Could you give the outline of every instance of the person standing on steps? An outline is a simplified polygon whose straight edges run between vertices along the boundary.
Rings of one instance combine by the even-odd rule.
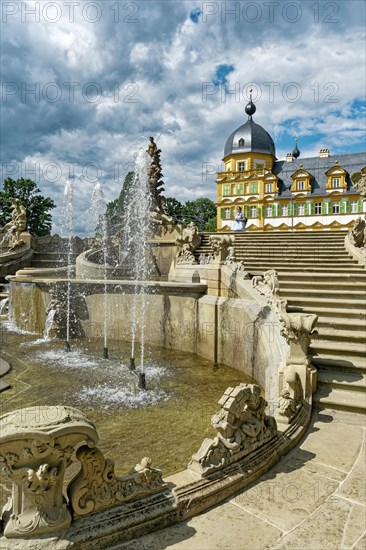
[[[235,220],[232,226],[232,230],[235,231],[245,231],[245,227],[247,222],[247,219],[242,212],[242,209],[239,205],[236,210]]]

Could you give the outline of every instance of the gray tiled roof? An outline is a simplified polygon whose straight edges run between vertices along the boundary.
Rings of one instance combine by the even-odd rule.
[[[273,172],[279,179],[279,195],[285,198],[291,196],[290,188],[293,182],[291,175],[296,171],[300,169],[300,163],[303,169],[312,175],[312,196],[319,196],[326,195],[326,188],[327,178],[326,173],[331,167],[335,166],[335,161],[338,160],[338,165],[346,171],[347,193],[357,193],[352,184],[350,178],[350,174],[361,170],[366,164],[366,153],[362,152],[361,153],[341,154],[323,158],[315,157],[293,159],[291,163],[284,160],[274,162]]]
[[[255,152],[273,155],[275,158],[275,145],[269,133],[261,126],[255,123],[250,116],[245,124],[236,129],[229,137],[225,145],[224,154],[224,158],[229,155],[234,153]],[[244,146],[239,148],[239,140],[244,139]]]

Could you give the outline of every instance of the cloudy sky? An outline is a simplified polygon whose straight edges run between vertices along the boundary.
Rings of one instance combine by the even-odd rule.
[[[365,58],[365,3],[361,0],[315,1],[288,1],[198,2],[189,0],[51,1],[1,1],[2,49],[2,177],[29,177],[36,180],[43,193],[50,196],[61,205],[65,180],[75,178],[75,231],[82,234],[85,230],[93,183],[101,181],[107,201],[117,197],[126,172],[133,166],[134,154],[153,134],[161,147],[166,194],[183,201],[205,196],[215,200],[215,171],[220,169],[224,145],[229,134],[247,119],[244,111],[251,85],[257,110],[254,120],[266,128],[274,139],[279,160],[293,148],[294,137],[298,137],[302,156],[317,155],[320,148],[328,147],[333,154],[365,150]],[[54,231],[59,232],[63,214],[60,206],[54,213]]]

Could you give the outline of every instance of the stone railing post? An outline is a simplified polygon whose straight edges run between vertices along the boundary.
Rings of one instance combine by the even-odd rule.
[[[99,439],[94,426],[80,411],[69,407],[59,406],[39,406],[10,412],[0,418],[0,461],[7,476],[12,481],[12,495],[3,511],[4,536],[8,538],[15,538],[39,535],[67,528],[71,522],[71,514],[62,493],[65,470],[71,462],[71,457],[78,443],[85,442],[89,447],[94,447]]]

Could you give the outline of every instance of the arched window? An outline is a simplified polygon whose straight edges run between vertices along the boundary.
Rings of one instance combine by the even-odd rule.
[[[245,139],[241,138],[238,143],[239,148],[243,148],[244,146],[244,140]]]

